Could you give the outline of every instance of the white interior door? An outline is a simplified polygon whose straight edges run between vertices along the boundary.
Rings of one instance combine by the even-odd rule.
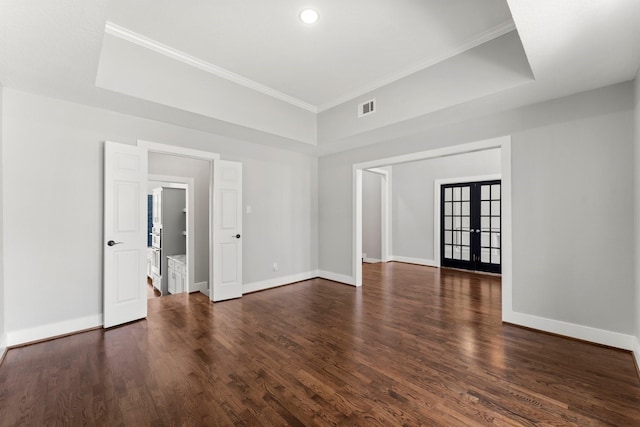
[[[242,297],[242,164],[237,162],[214,160],[213,202],[213,281],[212,291],[210,297],[212,301],[219,301]]]
[[[147,161],[147,150],[139,147],[111,142],[105,142],[104,173],[104,253],[103,257],[104,275],[104,327],[106,328],[147,317],[146,277],[146,255],[147,207],[146,203]]]

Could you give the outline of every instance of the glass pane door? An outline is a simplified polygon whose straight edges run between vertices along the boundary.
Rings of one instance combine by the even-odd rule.
[[[441,186],[441,263],[443,267],[451,267],[501,273],[501,184],[498,180],[473,183],[449,184]]]

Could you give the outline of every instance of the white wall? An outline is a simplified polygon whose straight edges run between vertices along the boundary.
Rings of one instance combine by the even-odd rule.
[[[181,177],[194,179],[195,212],[191,213],[194,217],[195,227],[195,234],[194,238],[195,254],[191,255],[194,260],[194,283],[209,281],[209,165],[208,161],[164,154],[150,152],[148,158],[148,168],[149,174]]]
[[[135,117],[30,94],[5,88],[4,105],[4,174],[5,276],[6,326],[11,344],[24,339],[37,339],[41,333],[55,334],[101,323],[103,230],[102,212],[104,140],[133,144],[139,139],[216,152],[224,158],[244,162],[244,202],[253,206],[253,212],[244,217],[244,279],[247,283],[306,273],[317,269],[317,224],[315,220],[317,159],[301,154],[280,150]],[[271,267],[273,260],[280,264],[276,273]]]
[[[4,119],[3,110],[3,98],[4,89],[0,84],[0,359],[1,359],[6,348],[6,331],[5,322],[6,302],[4,288],[4,231],[3,213],[4,209],[3,176],[1,171],[4,170],[3,159],[3,123]]]
[[[634,179],[634,211],[635,227],[634,231],[635,237],[635,254],[634,258],[635,272],[635,344],[634,353],[636,358],[637,366],[640,366],[640,71],[639,71],[634,82],[635,96],[635,116],[634,163],[634,170],[635,174]]]
[[[533,78],[517,32],[513,31],[446,60],[426,68],[387,85],[321,112],[318,116],[318,145],[330,144],[345,138],[440,110],[526,83],[531,82]],[[358,118],[357,104],[376,98],[376,113],[369,116]]]
[[[362,190],[363,195],[362,204],[362,252],[367,254],[367,258],[371,259],[380,260],[382,256],[381,253],[381,240],[382,236],[381,231],[381,204],[382,176],[371,172],[363,171]]]
[[[352,164],[512,134],[513,306],[515,310],[531,315],[629,335],[635,332],[634,305],[633,228],[632,207],[633,85],[629,82],[459,123],[429,129],[419,134],[321,158],[319,165],[320,270],[351,276],[352,196]]]
[[[393,167],[394,175],[392,193],[392,216],[393,256],[398,256],[434,262],[435,258],[434,247],[434,180],[439,179],[480,176],[500,173],[500,150],[489,150],[396,165]]]

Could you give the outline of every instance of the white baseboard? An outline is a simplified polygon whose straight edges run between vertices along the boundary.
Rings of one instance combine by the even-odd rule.
[[[3,360],[4,357],[7,350],[8,345],[7,342],[7,335],[5,332],[0,339],[0,361]]]
[[[350,276],[340,274],[321,270],[318,273],[318,277],[329,280],[354,286],[354,279]]]
[[[7,333],[7,346],[14,346],[45,339],[51,338],[101,326],[103,325],[103,316],[102,314],[73,319],[61,322],[10,332]]]
[[[275,278],[246,284],[243,284],[243,294],[264,290],[293,283],[312,279],[318,277],[318,271],[310,271],[308,272]]]
[[[371,258],[363,258],[363,262],[368,263],[378,263],[382,261],[381,259]]]
[[[413,264],[422,265],[426,266],[437,267],[437,264],[435,260],[427,259],[414,258],[394,255],[390,257],[390,261],[394,261]]]
[[[630,351],[634,351],[637,360],[640,353],[634,350],[634,340],[637,344],[637,339],[633,336],[595,328],[537,316],[515,312],[506,313],[503,311],[502,321],[538,330],[564,336],[599,344]]]
[[[204,282],[200,282],[194,283],[193,287],[190,289],[190,293],[193,292],[198,292],[198,291],[209,294],[208,293],[208,282],[206,281],[202,281]]]
[[[640,342],[638,337],[633,337],[634,345],[633,352],[635,359],[636,363],[636,367],[640,374]]]

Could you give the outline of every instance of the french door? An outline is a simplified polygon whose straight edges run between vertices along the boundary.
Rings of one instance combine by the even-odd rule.
[[[501,180],[496,180],[479,182],[448,184],[442,184],[441,190],[441,266],[496,273],[501,273]]]

